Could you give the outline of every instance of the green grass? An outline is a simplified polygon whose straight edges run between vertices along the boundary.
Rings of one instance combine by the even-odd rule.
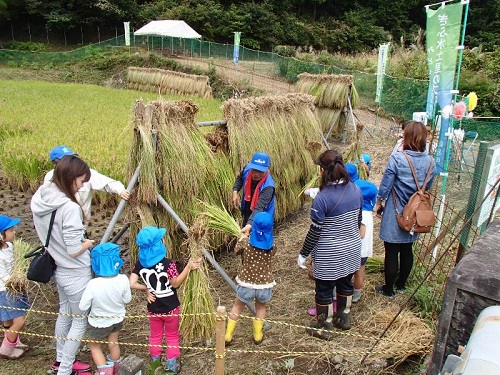
[[[134,108],[135,99],[143,98],[146,102],[160,98],[157,94],[127,90],[119,90],[101,86],[63,83],[52,83],[37,81],[20,81],[0,80],[0,153],[2,168],[11,183],[21,188],[33,187],[42,181],[45,173],[51,166],[48,156],[50,149],[59,144],[64,144],[70,147],[95,169],[120,180],[124,179],[133,130]],[[222,119],[221,101],[213,99],[203,99],[192,97],[200,109],[196,121],[205,121]],[[187,99],[184,97],[165,95],[162,99],[169,100]]]

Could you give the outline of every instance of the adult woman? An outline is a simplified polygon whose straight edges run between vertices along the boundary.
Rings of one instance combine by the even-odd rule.
[[[41,242],[45,243],[47,236],[52,212],[56,209],[48,250],[55,261],[57,268],[54,274],[59,296],[60,306],[55,328],[55,336],[74,339],[70,340],[58,339],[56,349],[56,361],[51,367],[61,375],[70,375],[73,371],[83,373],[90,374],[90,366],[75,360],[76,355],[80,345],[79,339],[82,339],[86,330],[87,318],[77,315],[86,314],[78,306],[82,295],[87,284],[91,279],[91,262],[89,250],[95,241],[84,239],[83,212],[75,197],[76,193],[90,177],[90,170],[86,163],[76,156],[66,156],[59,161],[55,169],[52,181],[44,184],[36,191],[31,202],[31,207],[35,227]]]
[[[236,207],[239,203],[243,219],[243,227],[241,231],[248,236],[250,233],[254,217],[260,212],[267,212],[274,217],[275,207],[275,183],[269,171],[270,165],[270,156],[263,152],[256,152],[253,156],[250,162],[244,168],[237,177],[233,187],[232,200]],[[238,193],[242,189],[242,196],[240,201]]]
[[[395,204],[392,192],[394,190],[396,197],[396,202],[399,213],[407,203],[412,194],[416,192],[417,188],[407,159],[403,152],[407,154],[415,170],[419,183],[421,187],[431,166],[432,158],[426,152],[427,129],[421,122],[413,121],[407,121],[404,128],[403,141],[403,151],[392,154],[390,158],[380,184],[377,200],[374,210],[378,212],[382,207],[382,202],[386,202],[382,218],[379,238],[384,241],[385,253],[385,285],[377,286],[376,291],[388,297],[395,296],[394,285],[399,293],[404,292],[407,280],[412,268],[413,260],[412,245],[418,238],[418,234],[406,231],[399,227],[397,222]],[[435,175],[434,162],[430,178],[426,186],[426,190],[430,189]],[[399,276],[398,273],[398,262],[399,264]]]
[[[313,202],[311,209],[311,225],[297,260],[299,266],[304,269],[306,257],[311,253],[313,261],[313,274],[316,285],[316,312],[317,322],[306,332],[321,339],[329,340],[332,336],[331,332],[316,330],[320,328],[331,330],[335,326],[345,330],[350,329],[350,309],[353,291],[352,279],[354,272],[360,268],[361,256],[361,245],[360,230],[363,200],[360,189],[351,181],[345,167],[340,153],[335,150],[326,150],[314,162],[319,165],[321,170],[320,183],[320,190]],[[333,290],[335,286],[337,293],[337,312],[333,315]]]

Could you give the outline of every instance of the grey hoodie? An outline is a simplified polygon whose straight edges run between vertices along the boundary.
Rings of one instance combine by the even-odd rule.
[[[82,209],[78,204],[72,201],[51,181],[42,185],[33,196],[31,202],[31,210],[33,214],[33,219],[36,231],[41,242],[45,244],[52,211],[57,209],[50,239],[48,250],[50,254],[54,259],[57,265],[57,273],[76,275],[91,275],[91,267],[90,252],[87,251],[75,258],[71,258],[69,254],[74,254],[79,252],[84,238],[84,231]]]

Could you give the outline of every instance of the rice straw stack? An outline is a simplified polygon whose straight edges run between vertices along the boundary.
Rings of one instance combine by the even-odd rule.
[[[157,194],[159,193],[186,224],[193,222],[198,199],[211,203],[218,202],[230,202],[232,186],[234,182],[234,173],[226,155],[221,152],[214,152],[200,129],[194,121],[198,108],[192,101],[175,101],[169,102],[160,100],[145,104],[138,100],[135,107],[134,136],[130,154],[129,177],[140,163],[139,185],[137,191],[137,202],[157,206]],[[171,252],[177,260],[185,257],[180,252],[185,235],[170,215],[165,214],[163,207],[158,207],[154,213],[156,224],[167,228]],[[219,246],[223,235],[219,235],[214,246]]]
[[[332,128],[331,136],[341,135],[345,131],[346,124],[351,120],[347,118],[348,102],[350,96],[352,108],[356,108],[359,102],[359,96],[354,85],[353,75],[347,75],[335,74],[327,75],[325,74],[315,75],[307,73],[301,73],[298,77],[299,79],[296,84],[297,91],[308,94],[313,95],[315,99],[314,103],[317,109],[320,120],[323,133],[327,133]]]
[[[181,288],[182,298],[181,303],[182,313],[180,325],[180,330],[183,340],[190,342],[197,340],[204,341],[211,339],[215,330],[215,315],[214,317],[215,304],[210,292],[209,285],[209,280],[206,269],[206,265],[202,253],[202,248],[206,247],[208,243],[206,236],[206,227],[203,221],[198,221],[189,228],[187,241],[191,259],[201,259],[202,265],[199,269],[190,271]]]
[[[210,85],[208,76],[197,75],[154,68],[149,68],[129,67],[127,78],[127,89],[156,92],[160,94],[185,95],[193,95],[205,98],[212,98],[212,90]]]
[[[316,170],[312,160],[318,155],[310,151],[319,152],[319,147],[310,147],[321,142],[321,131],[319,122],[314,110],[314,96],[297,93],[283,95],[227,100],[224,104],[224,116],[227,121],[229,153],[235,175],[248,163],[255,152],[262,151],[270,155],[271,159],[271,173],[276,183],[276,219],[281,220],[290,213],[299,209],[302,203],[297,198],[306,182],[312,178]]]

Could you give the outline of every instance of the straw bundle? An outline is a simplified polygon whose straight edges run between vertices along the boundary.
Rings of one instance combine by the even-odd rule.
[[[221,232],[235,237],[239,239],[245,235],[240,231],[240,227],[237,223],[233,216],[227,211],[222,204],[222,208],[215,205],[209,204],[204,202],[200,202],[202,206],[202,211],[198,212],[198,217],[204,217],[206,221],[207,227],[213,230]]]
[[[27,271],[30,261],[29,259],[25,259],[24,255],[34,248],[34,247],[21,239],[16,239],[13,241],[14,261],[13,269],[11,274],[5,283],[6,288],[9,293],[13,295],[26,293],[28,290],[29,282],[26,277]]]
[[[199,340],[204,341],[209,339],[213,336],[215,328],[215,317],[213,314],[215,307],[214,301],[210,293],[209,282],[205,261],[198,270],[191,270],[182,286],[182,315],[180,325],[180,330],[183,340],[190,342],[194,340]],[[206,228],[203,222],[198,221],[189,229],[188,236],[188,247],[191,255],[191,259],[203,259],[202,250],[208,243],[206,237]]]
[[[138,100],[135,109],[135,133],[130,153],[129,176],[131,176],[136,167],[140,164],[139,185],[136,198],[139,203],[157,205],[157,193],[162,196],[186,224],[193,221],[198,199],[211,203],[218,202],[230,202],[232,185],[234,181],[234,174],[227,158],[224,154],[213,151],[195,122],[195,118],[198,108],[192,101],[177,101],[173,102],[157,101],[146,104]],[[180,252],[184,234],[173,219],[160,208],[154,214],[157,224],[167,227],[171,253],[176,258],[184,257]],[[214,246],[220,245],[221,235],[215,240]]]
[[[347,114],[349,107],[348,99],[350,96],[351,102],[351,107],[356,108],[359,102],[359,97],[356,89],[353,83],[353,75],[314,75],[307,73],[301,73],[298,77],[299,79],[296,85],[297,91],[315,96],[314,104],[316,105],[318,114],[323,132],[325,133],[331,130],[331,135],[337,135],[342,134],[349,120]]]
[[[151,68],[147,68],[129,67],[127,78],[127,88],[133,90],[157,92],[161,94],[184,95],[195,95],[204,98],[212,98],[212,90],[210,85],[208,76],[196,75],[173,71]]]
[[[296,199],[305,183],[311,179],[315,170],[312,160],[318,155],[312,155],[310,151],[312,145],[320,141],[321,137],[321,129],[313,107],[314,97],[303,94],[296,93],[284,95],[241,99],[230,99],[224,103],[224,116],[227,122],[231,160],[235,173],[239,173],[256,151],[263,151],[271,156],[271,173],[276,183],[276,220],[282,219],[290,213],[300,208],[301,202]]]

